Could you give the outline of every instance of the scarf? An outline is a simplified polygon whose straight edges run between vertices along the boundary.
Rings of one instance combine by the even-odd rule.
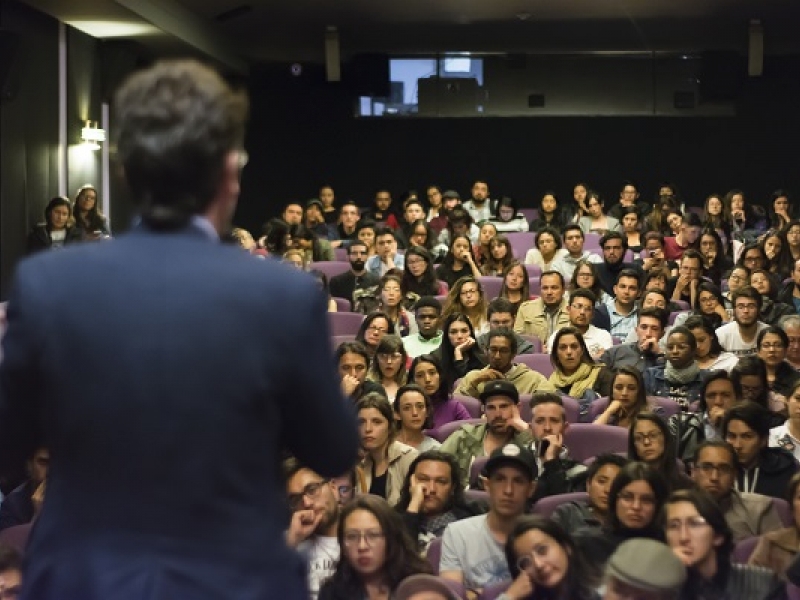
[[[697,379],[700,372],[699,367],[695,361],[689,366],[682,369],[675,369],[669,361],[667,361],[664,373],[666,381],[676,384],[685,385]]]
[[[572,374],[568,376],[556,369],[551,375],[549,380],[557,389],[561,389],[570,386],[568,396],[578,399],[582,397],[586,391],[592,389],[596,381],[601,368],[601,365],[592,365],[582,362],[578,369]]]

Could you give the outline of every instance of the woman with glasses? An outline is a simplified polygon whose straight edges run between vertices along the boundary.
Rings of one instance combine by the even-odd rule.
[[[419,573],[431,573],[431,566],[417,552],[416,545],[406,530],[401,516],[382,499],[374,496],[361,496],[344,507],[340,516],[338,535],[340,558],[335,573],[321,588],[318,600],[388,600],[404,578]]]
[[[723,297],[725,301],[725,307],[728,311],[733,309],[732,298],[732,293],[739,288],[749,286],[750,284],[750,269],[741,265],[736,265],[730,272],[728,276],[728,291],[723,293]]]
[[[758,356],[763,362],[766,369],[767,384],[770,391],[769,398],[769,408],[774,412],[787,416],[787,401],[800,376],[786,361],[786,357],[789,343],[787,334],[778,326],[769,326],[759,332],[757,339]]]
[[[606,561],[621,543],[629,539],[638,538],[646,538],[663,541],[663,533],[659,525],[659,516],[661,509],[669,494],[668,484],[659,472],[643,462],[632,462],[624,466],[614,480],[609,493],[609,522],[600,529],[592,528],[580,528],[573,536],[577,546],[596,567],[603,568]]]
[[[688,488],[693,486],[692,480],[681,472],[678,467],[674,438],[664,420],[658,415],[651,412],[642,412],[633,418],[629,431],[628,452],[628,459],[635,461],[640,461],[648,465],[663,475],[671,490]]]
[[[667,338],[666,349],[667,364],[648,368],[644,374],[645,388],[647,395],[670,398],[676,402],[682,410],[688,411],[692,405],[700,399],[700,392],[702,388],[702,380],[699,367],[695,359],[697,348],[696,339],[689,329],[684,326],[673,327]]]
[[[393,404],[398,431],[397,436],[398,441],[415,449],[420,453],[430,450],[437,450],[441,445],[438,441],[424,434],[424,430],[432,428],[432,411],[431,400],[422,388],[418,384],[411,383],[402,386],[397,392]]]
[[[787,226],[784,231],[784,235],[787,243],[787,247],[791,262],[793,264],[800,259],[800,220],[792,220]]]
[[[405,292],[405,301],[410,309],[421,296],[435,296],[439,294],[440,285],[434,269],[433,258],[429,251],[421,246],[416,245],[410,247],[405,253],[405,265],[400,286]]]
[[[702,269],[702,276],[709,279],[719,287],[723,276],[733,265],[732,260],[726,255],[722,240],[719,235],[714,229],[706,228],[701,234],[699,240],[699,250],[703,260]]]
[[[374,357],[378,345],[386,334],[395,334],[395,327],[389,316],[385,312],[375,311],[367,315],[362,323],[356,336],[356,341],[361,342],[366,348],[370,358]]]
[[[470,320],[465,314],[456,312],[444,317],[442,343],[433,355],[441,359],[441,364],[448,390],[452,388],[456,380],[462,378],[470,371],[483,368],[488,364],[488,360],[482,349],[477,345],[475,331]]]
[[[397,503],[409,466],[418,454],[416,450],[396,440],[395,416],[392,407],[385,397],[375,391],[367,394],[356,403],[357,419],[363,456],[360,466],[364,475],[363,487],[358,491],[363,494],[372,494],[384,498],[393,506]]]
[[[400,337],[396,335],[387,335],[382,338],[377,347],[367,376],[368,380],[378,383],[383,387],[390,402],[394,400],[396,394],[401,386],[405,384],[407,377],[406,361],[407,355]]]
[[[704,282],[697,285],[695,300],[691,316],[700,316],[706,318],[715,329],[730,321],[730,316],[724,305],[725,299],[717,286],[711,283]],[[676,326],[683,325],[690,315],[686,314],[686,316],[679,315],[674,324]]]
[[[442,311],[442,318],[446,319],[452,314],[458,313],[467,315],[477,336],[489,332],[489,325],[487,317],[488,302],[481,284],[476,277],[466,276],[457,280],[450,289]]]
[[[549,600],[553,599],[574,600],[595,600],[598,596],[595,589],[599,582],[599,571],[585,559],[567,532],[557,523],[541,516],[531,515],[519,519],[508,537],[505,547],[507,562],[513,581],[500,598],[504,600]]]
[[[686,568],[688,577],[678,597],[682,600],[698,600],[716,598],[730,600],[751,600],[784,597],[783,594],[771,595],[778,583],[773,573],[767,570],[736,563],[732,561],[733,536],[722,509],[708,493],[698,488],[675,491],[667,500],[664,507],[664,525],[667,543]]]
[[[598,274],[596,265],[587,259],[582,259],[577,262],[570,282],[568,288],[570,292],[580,289],[587,289],[591,291],[597,299],[596,307],[604,304],[609,297],[602,288]]]
[[[416,334],[418,329],[414,315],[404,307],[404,293],[401,274],[388,273],[380,279],[377,291],[379,299],[378,309],[384,312],[392,322],[397,333],[400,337]]]

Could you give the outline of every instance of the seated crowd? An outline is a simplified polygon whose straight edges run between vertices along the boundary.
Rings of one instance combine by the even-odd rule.
[[[550,191],[541,198],[537,216],[528,224],[511,198],[490,199],[487,182],[475,181],[470,199],[462,204],[457,192],[427,188],[428,205],[410,193],[398,207],[387,190],[380,190],[366,212],[347,202],[336,211],[331,187],[305,205],[288,204],[280,219],[271,219],[258,243],[243,229],[234,238],[251,254],[277,257],[305,270],[345,250],[348,264],[334,277],[317,273],[332,310],[361,314],[351,335],[337,336],[335,356],[344,395],[354,403],[361,439],[361,461],[337,479],[324,479],[292,458],[285,461],[287,512],[286,543],[304,556],[312,599],[492,599],[758,599],[790,597],[800,579],[800,223],[787,216],[781,191],[768,210],[773,230],[739,190],[706,199],[702,215],[684,211],[673,187],[665,185],[653,206],[642,200],[631,181],[622,186],[618,202],[606,211],[602,197],[580,183],[566,206]],[[0,503],[0,598],[13,598],[25,535],[45,495],[47,451],[41,448],[30,458],[26,478]],[[68,201],[48,205],[46,230],[53,247],[72,241]],[[521,252],[510,239],[529,234],[530,246]]]

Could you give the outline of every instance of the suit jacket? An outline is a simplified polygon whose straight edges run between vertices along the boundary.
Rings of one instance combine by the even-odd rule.
[[[325,478],[339,475],[356,464],[358,439],[353,410],[342,398],[329,343],[325,301],[314,280],[275,261],[260,261],[232,246],[215,243],[199,221],[179,231],[157,233],[143,226],[109,243],[80,245],[54,253],[42,253],[19,264],[8,306],[8,328],[4,341],[5,356],[0,371],[0,461],[21,461],[41,441],[51,449],[44,506],[32,529],[22,599],[208,600],[235,597],[239,600],[298,599],[306,597],[302,560],[282,542],[288,517],[280,461],[284,448]]]

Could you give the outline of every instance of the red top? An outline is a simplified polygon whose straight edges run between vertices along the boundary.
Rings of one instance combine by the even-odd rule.
[[[684,251],[689,248],[686,246],[679,246],[675,237],[666,237],[664,240],[664,256],[666,260],[676,261],[681,259]]]

